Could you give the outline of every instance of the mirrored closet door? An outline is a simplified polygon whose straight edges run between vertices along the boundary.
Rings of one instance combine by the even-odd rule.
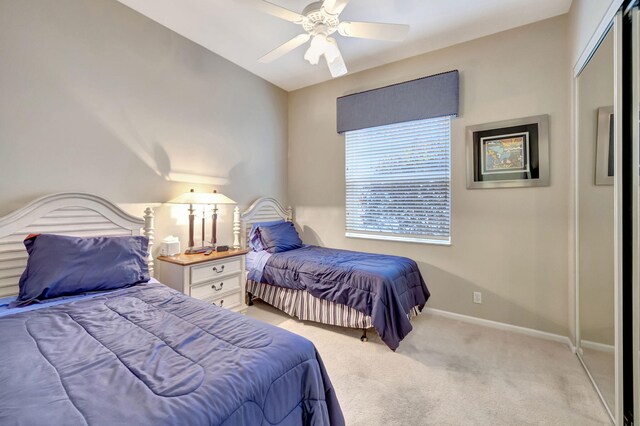
[[[596,47],[585,54],[575,80],[576,183],[576,339],[577,353],[611,417],[613,424],[626,426],[640,423],[640,124],[640,17],[637,0],[621,0],[615,3],[620,7],[608,26],[603,24],[590,44]]]
[[[614,256],[615,232],[615,204],[614,181],[615,176],[614,103],[614,48],[614,29],[610,28],[577,78],[577,142],[576,181],[577,229],[578,323],[579,346],[578,354],[595,384],[612,417],[615,405],[615,260]]]

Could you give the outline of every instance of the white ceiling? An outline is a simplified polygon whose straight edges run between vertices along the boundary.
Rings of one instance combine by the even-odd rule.
[[[400,23],[411,25],[408,38],[400,43],[351,38],[335,35],[350,73],[363,70],[548,18],[568,12],[572,0],[351,0],[341,15],[341,20]],[[118,0],[127,6],[238,65],[284,89],[289,91],[332,79],[324,62],[314,66],[303,60],[304,46],[269,64],[258,63],[257,58],[304,31],[299,26],[264,13],[246,4],[246,0]],[[271,0],[272,2],[300,13],[311,0]]]

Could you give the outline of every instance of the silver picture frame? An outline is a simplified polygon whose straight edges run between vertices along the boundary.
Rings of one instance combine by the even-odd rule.
[[[596,154],[595,185],[614,185],[613,152],[614,145],[613,132],[613,128],[611,125],[613,118],[613,106],[603,107],[598,108]]]
[[[470,126],[466,127],[466,145],[467,189],[475,189],[526,187],[550,186],[549,147],[549,115],[539,115]],[[500,172],[493,171],[489,180],[482,180],[482,173],[487,161],[484,157],[487,151],[484,143],[489,140],[514,146],[514,152],[522,152],[513,165],[513,169],[509,168],[510,164],[496,166],[495,170],[502,168]],[[514,131],[514,128],[528,127],[536,130],[532,136],[524,130]],[[501,133],[501,129],[506,130]],[[480,166],[483,170],[479,170]]]

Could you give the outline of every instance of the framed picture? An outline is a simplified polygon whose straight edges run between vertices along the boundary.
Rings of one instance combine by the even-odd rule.
[[[614,123],[613,106],[598,108],[597,136],[596,149],[596,158],[595,185],[614,185]]]
[[[490,123],[467,127],[467,189],[487,188],[543,186],[549,186],[549,121],[548,114],[524,118]]]

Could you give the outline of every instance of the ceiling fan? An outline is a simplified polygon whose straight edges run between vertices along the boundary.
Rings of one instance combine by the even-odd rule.
[[[320,58],[323,54],[333,78],[347,74],[347,69],[336,41],[331,35],[337,31],[341,36],[392,41],[400,41],[405,38],[410,26],[401,24],[361,22],[340,21],[339,16],[350,0],[327,0],[314,2],[305,7],[301,14],[272,3],[266,0],[252,0],[253,4],[261,10],[269,14],[301,26],[306,32],[295,37],[271,51],[258,60],[263,63],[268,63],[273,61],[311,40],[310,45],[303,58],[314,65],[318,64]]]

